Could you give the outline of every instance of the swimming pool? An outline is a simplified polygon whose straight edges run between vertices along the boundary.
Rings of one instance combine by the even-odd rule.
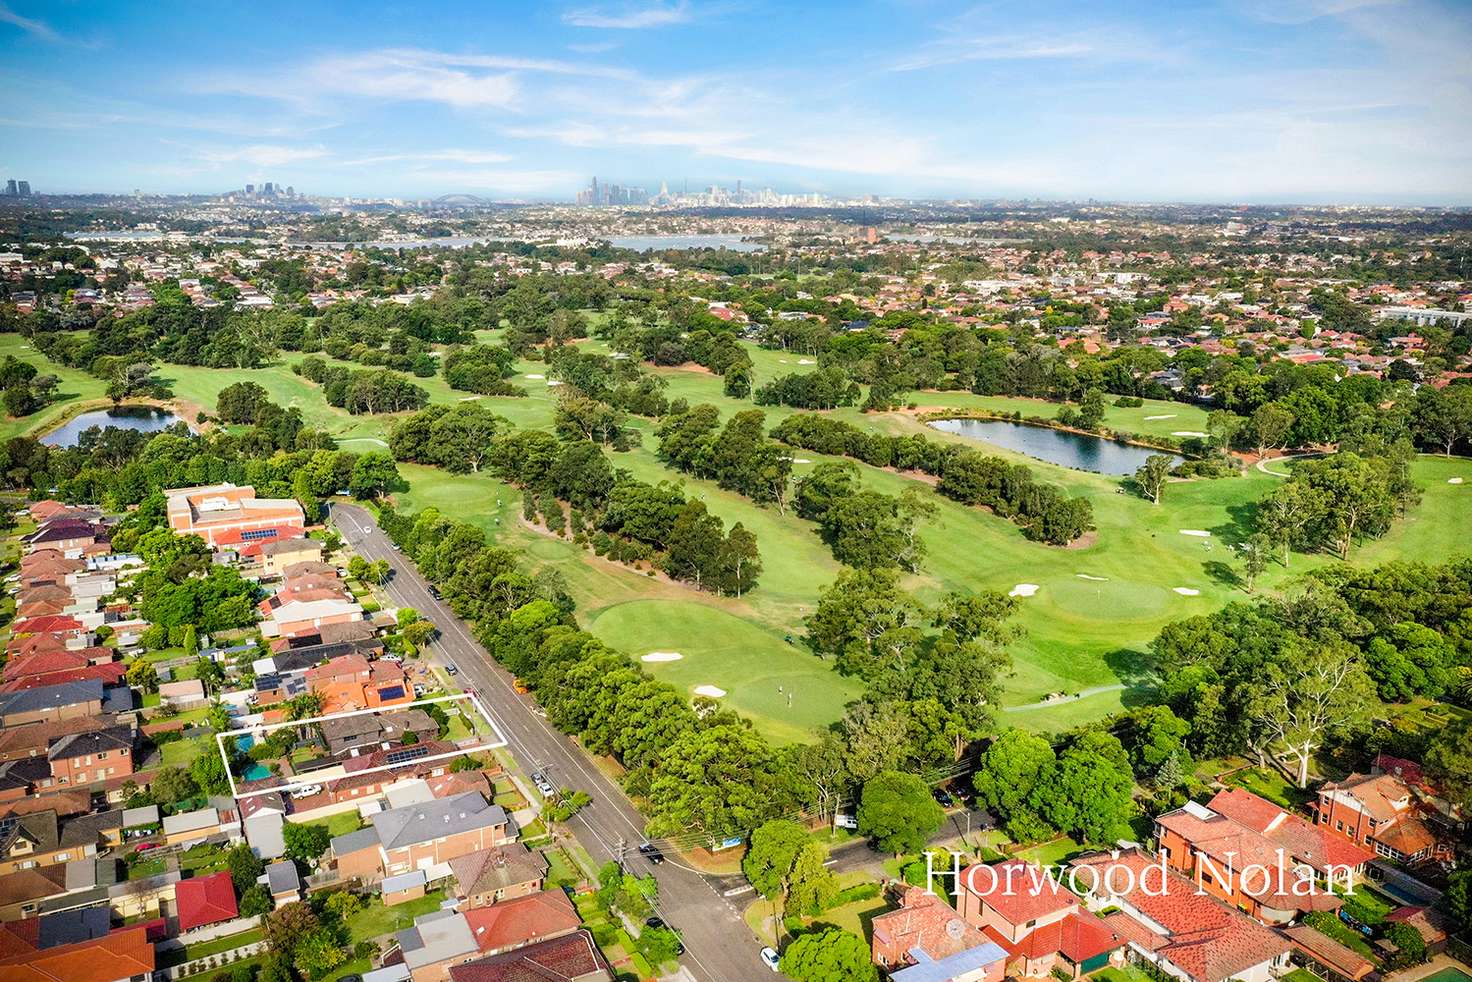
[[[257,763],[252,763],[242,774],[243,779],[249,781],[261,780],[270,777],[271,773],[267,767]]]
[[[1450,966],[1426,977],[1420,982],[1472,982],[1472,977],[1455,967]]]

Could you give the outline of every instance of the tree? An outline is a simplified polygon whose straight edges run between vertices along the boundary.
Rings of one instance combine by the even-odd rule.
[[[242,843],[232,848],[227,855],[227,867],[231,875],[232,882],[238,894],[243,894],[252,887],[257,885],[257,879],[265,870],[264,863],[255,854],[250,845]]]
[[[1259,532],[1251,535],[1241,546],[1240,555],[1243,566],[1243,573],[1248,593],[1254,592],[1257,579],[1265,572],[1272,553],[1272,542],[1268,535]]]
[[[1159,504],[1164,487],[1168,480],[1173,466],[1173,458],[1163,454],[1155,454],[1148,457],[1145,462],[1135,473],[1134,479],[1143,496],[1150,499],[1154,504]]]
[[[1284,446],[1294,426],[1295,418],[1292,412],[1277,403],[1266,403],[1253,411],[1246,424],[1246,431],[1255,449],[1258,456],[1264,456],[1268,450]]]
[[[283,828],[283,837],[286,855],[297,860],[313,863],[327,851],[332,837],[324,826],[295,823],[286,823]]]
[[[1042,773],[1029,798],[1029,805],[1053,826],[1090,843],[1106,844],[1130,834],[1129,821],[1135,813],[1133,800],[1134,780],[1125,752],[1117,739],[1105,733],[1084,731]]]
[[[1438,788],[1466,812],[1472,813],[1472,722],[1464,718],[1449,724],[1433,734],[1425,752],[1426,771]],[[1468,890],[1472,893],[1472,883]]]
[[[780,964],[781,971],[796,982],[878,982],[878,972],[872,961],[869,947],[861,937],[840,929],[832,928],[822,932],[803,935],[792,942],[782,956]]]
[[[347,954],[329,927],[318,925],[299,938],[294,949],[293,965],[310,980],[321,977],[347,960]]]
[[[1464,869],[1452,873],[1448,878],[1448,885],[1444,895],[1448,909],[1460,933],[1472,932],[1472,869]]]
[[[299,941],[319,926],[319,920],[309,904],[298,901],[285,904],[266,915],[262,927],[264,939],[273,953],[291,961]],[[285,829],[291,829],[296,823],[285,823]]]
[[[195,796],[199,789],[194,780],[186,770],[176,766],[165,766],[156,773],[150,783],[150,789],[159,804],[169,805],[187,800]]]
[[[898,571],[891,569],[854,570],[844,569],[821,595],[815,611],[807,619],[809,639],[817,652],[836,656],[839,670],[847,674],[864,674],[890,663],[906,660],[923,636],[918,627],[923,611],[915,600],[898,586]]]
[[[361,455],[355,462],[350,475],[349,489],[353,496],[360,499],[375,499],[400,485],[401,481],[394,458],[386,451],[374,451]]]
[[[1028,803],[1037,782],[1055,761],[1055,753],[1048,741],[1041,737],[1013,727],[1001,733],[983,753],[973,779],[979,802],[997,815],[1010,836],[1019,841],[1031,841],[1047,835],[1048,828]]]
[[[1388,960],[1387,969],[1400,969],[1424,963],[1428,957],[1425,940],[1417,928],[1412,924],[1404,922],[1397,922],[1386,926],[1384,933],[1385,939],[1395,946],[1396,950]]]
[[[254,884],[240,894],[239,910],[240,916],[247,917],[258,916],[268,912],[272,909],[273,901],[268,891],[263,885]]]
[[[929,786],[917,776],[896,771],[884,771],[865,783],[856,816],[860,833],[874,839],[880,848],[895,855],[922,850],[944,820],[944,812],[931,796]]]
[[[837,879],[825,866],[828,858],[828,850],[819,842],[809,841],[799,850],[790,875],[790,889],[788,901],[790,907],[808,915],[816,915],[829,907],[838,893]]]
[[[199,754],[191,762],[189,768],[190,776],[203,792],[213,795],[223,795],[229,792],[230,786],[224,762],[215,748],[211,747]]]
[[[792,872],[799,852],[811,840],[808,834],[798,823],[784,819],[774,819],[757,828],[751,835],[749,847],[741,863],[743,873],[756,891],[777,908],[779,921],[784,917]]]
[[[1342,642],[1293,647],[1286,655],[1265,665],[1259,687],[1247,710],[1267,745],[1280,744],[1297,762],[1297,787],[1307,787],[1312,758],[1327,736],[1357,731],[1367,720],[1376,701],[1374,687],[1358,652],[1352,645]]]
[[[137,657],[129,664],[125,674],[125,678],[130,686],[140,689],[146,693],[158,692],[159,677],[153,664],[145,658]]]

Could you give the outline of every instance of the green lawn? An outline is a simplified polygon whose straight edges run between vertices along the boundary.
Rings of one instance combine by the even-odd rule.
[[[1270,768],[1247,768],[1235,772],[1225,778],[1223,783],[1245,789],[1290,810],[1299,810],[1315,797],[1312,793],[1298,788],[1280,772]]]
[[[160,749],[163,765],[186,767],[201,753],[212,751],[215,744],[211,737],[198,737],[200,738],[174,740],[163,744]]]
[[[352,810],[298,824],[314,826],[320,826],[326,828],[331,836],[336,837],[350,833],[363,827],[363,822],[357,811]]]
[[[8,439],[21,434],[45,432],[74,413],[78,403],[105,398],[106,383],[84,372],[59,365],[34,348],[28,339],[18,334],[2,334],[0,338],[0,361],[8,354],[35,366],[41,374],[53,374],[61,380],[55,401],[30,416],[13,419],[0,414],[0,438]]]
[[[424,897],[391,907],[386,906],[377,898],[370,899],[366,906],[347,920],[347,926],[352,942],[375,939],[383,935],[413,926],[414,918],[439,909],[444,897],[444,890],[436,890],[426,893]]]

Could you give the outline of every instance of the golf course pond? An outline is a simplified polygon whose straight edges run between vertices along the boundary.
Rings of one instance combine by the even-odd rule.
[[[1107,475],[1121,476],[1135,473],[1147,458],[1163,451],[1090,435],[1012,421],[957,418],[930,421],[931,427],[1066,467]],[[1174,462],[1179,463],[1184,458],[1171,454]]]
[[[126,429],[149,433],[155,432],[182,421],[180,417],[169,411],[141,405],[125,406],[87,412],[74,417],[40,438],[41,442],[52,447],[69,448],[77,445],[83,433],[92,427]]]

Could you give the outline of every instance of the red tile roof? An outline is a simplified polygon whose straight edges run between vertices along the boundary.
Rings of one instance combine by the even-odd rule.
[[[1162,890],[1158,872],[1145,873],[1148,868],[1160,869],[1153,860],[1137,849],[1117,855],[1099,854],[1074,860],[1074,865],[1098,867],[1101,885],[1111,864],[1134,872],[1134,889],[1118,897],[1167,932],[1143,947],[1157,952],[1197,982],[1219,982],[1275,958],[1290,950],[1287,939],[1196,889],[1195,885],[1179,875],[1167,872]],[[1105,923],[1123,935],[1119,922],[1112,916]],[[1114,880],[1123,884],[1127,878],[1121,873],[1116,873]],[[1140,927],[1152,930],[1141,922]]]
[[[960,880],[962,888],[973,894],[1013,925],[1017,926],[1078,905],[1078,899],[1054,877],[1037,865],[1021,860],[1008,860],[988,866],[974,866],[967,869]]]
[[[476,961],[450,967],[451,982],[570,982],[586,978],[607,977],[608,967],[587,931],[581,930],[567,936]],[[600,970],[604,975],[595,976]]]
[[[178,912],[179,930],[182,934],[196,927],[236,918],[238,911],[233,884],[229,872],[221,872],[181,881],[176,886],[176,901]]]
[[[1374,971],[1374,964],[1353,950],[1306,925],[1283,927],[1283,932],[1299,950],[1315,961],[1331,969],[1339,975],[1352,980],[1359,980]]]
[[[42,950],[20,953],[0,958],[0,976],[8,982],[113,982],[117,979],[151,975],[155,966],[154,947],[147,937],[147,929],[141,925],[116,931],[102,938]]]
[[[565,893],[560,889],[544,891],[466,911],[464,915],[480,952],[497,951],[522,946],[576,930],[580,923],[579,915]]]
[[[905,889],[898,908],[875,917],[872,922],[872,945],[875,959],[888,967],[912,963],[907,953],[918,947],[935,961],[985,943],[987,939],[981,930],[964,920],[941,897],[914,886]]]

